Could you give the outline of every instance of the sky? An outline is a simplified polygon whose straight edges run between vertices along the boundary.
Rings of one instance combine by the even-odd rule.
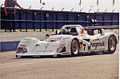
[[[40,0],[17,0],[17,1],[23,8],[28,9],[31,5],[31,9],[40,9],[42,6],[43,8],[41,9],[45,10],[52,10],[52,8],[54,7],[53,11],[54,10],[57,11],[63,10],[61,9],[64,8],[63,11],[71,11],[72,8],[73,10],[74,11],[79,12],[81,9],[81,12],[97,12],[98,8],[99,10],[99,12],[105,12],[106,9],[106,12],[112,12],[113,10],[114,9],[115,9],[114,12],[118,12],[120,11],[119,0],[115,0],[114,7],[113,4],[113,0],[99,0],[99,4],[97,6],[96,2],[97,4],[97,0],[81,0],[81,6],[80,4],[79,6],[80,0],[42,0],[42,2],[40,5]],[[0,0],[0,5],[5,3],[3,2],[6,0]],[[45,3],[45,5],[41,4],[44,3]]]

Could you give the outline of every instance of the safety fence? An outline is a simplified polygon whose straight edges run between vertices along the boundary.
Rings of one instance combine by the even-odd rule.
[[[47,29],[52,29],[52,30],[56,29],[60,29],[62,27],[60,26],[71,24],[79,24],[83,26],[89,26],[93,25],[98,26],[117,25],[119,25],[119,13],[109,13],[111,12],[107,13],[109,12],[104,13],[98,12],[93,13],[79,12],[62,11],[58,11],[42,10],[36,10],[26,9],[22,10],[17,8],[7,8],[12,11],[13,10],[15,10],[15,14],[11,14],[11,18],[7,19],[4,11],[4,7],[1,7],[1,29],[7,29],[5,24],[8,22],[10,23],[10,24],[9,28],[13,28],[14,27],[16,29],[20,29],[20,31],[25,30],[27,33],[28,29],[33,29],[31,30],[36,31],[36,29],[40,31],[43,29],[45,29],[47,32]],[[14,17],[14,18],[12,17],[13,15]]]

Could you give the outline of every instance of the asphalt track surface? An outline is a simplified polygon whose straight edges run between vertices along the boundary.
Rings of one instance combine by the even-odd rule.
[[[118,75],[119,69],[118,71],[119,59],[119,48],[117,44],[117,49],[115,53],[114,54],[110,54],[94,55],[90,55],[70,57],[66,57],[54,58],[50,57],[34,58],[23,58],[19,59],[15,57],[15,51],[1,52],[0,53],[0,79],[118,79]]]

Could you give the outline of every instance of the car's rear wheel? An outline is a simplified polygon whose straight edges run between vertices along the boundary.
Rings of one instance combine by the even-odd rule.
[[[71,43],[71,54],[73,55],[77,55],[79,52],[79,43],[77,39],[73,39]]]
[[[116,42],[116,37],[113,35],[111,35],[108,40],[108,53],[112,54],[113,53],[115,52],[116,48],[117,40]]]

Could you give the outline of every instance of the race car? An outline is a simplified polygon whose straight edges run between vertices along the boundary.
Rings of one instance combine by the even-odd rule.
[[[61,31],[56,31],[56,34],[49,36],[48,34],[48,38],[47,38],[43,40],[42,41],[36,38],[31,37],[27,37],[20,41],[20,42],[17,48],[16,55],[17,58],[20,58],[24,56],[34,56],[32,57],[41,56],[46,56],[50,55],[54,57],[56,57],[60,55],[72,55],[87,54],[94,53],[92,52],[99,53],[99,52],[111,54],[115,52],[117,43],[118,43],[118,35],[115,35],[117,34],[111,32],[107,32],[105,33],[104,29],[96,28],[98,29],[89,29],[85,30],[81,25],[64,25],[61,29]]]

